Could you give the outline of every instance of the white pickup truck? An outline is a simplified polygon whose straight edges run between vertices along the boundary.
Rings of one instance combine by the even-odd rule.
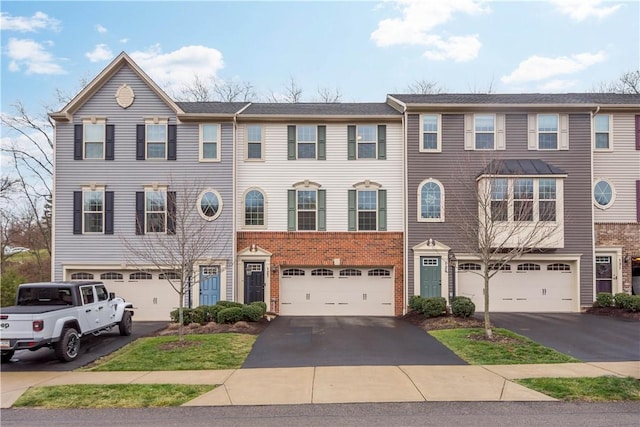
[[[15,306],[0,308],[0,347],[2,364],[11,360],[16,350],[26,349],[34,351],[43,347],[49,347],[54,350],[57,358],[66,363],[78,357],[81,337],[90,334],[97,335],[118,325],[120,335],[127,336],[131,334],[132,328],[133,305],[108,292],[103,282],[54,282],[21,284],[18,288]]]

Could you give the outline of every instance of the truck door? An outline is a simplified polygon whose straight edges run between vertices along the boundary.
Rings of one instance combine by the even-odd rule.
[[[96,329],[100,327],[100,312],[106,309],[99,310],[99,305],[95,293],[93,285],[80,286],[80,292],[82,300],[82,305],[79,311],[79,319],[83,334]]]
[[[100,326],[103,326],[111,324],[114,321],[116,312],[116,305],[109,301],[109,297],[108,292],[106,288],[103,284],[99,284],[95,285],[95,289],[98,307],[98,315]]]

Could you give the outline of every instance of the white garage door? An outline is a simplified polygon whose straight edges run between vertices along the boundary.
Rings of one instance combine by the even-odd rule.
[[[319,267],[320,268],[288,268],[283,270],[280,279],[280,314],[298,316],[347,315],[392,316],[394,312],[394,277],[392,268],[351,268],[331,269]]]
[[[502,266],[494,265],[489,268],[500,269],[490,282],[490,311],[495,312],[571,312],[577,309],[576,300],[577,273],[576,262],[546,262],[533,261],[513,263]],[[477,311],[484,311],[483,277],[478,273],[482,273],[482,265],[472,262],[459,263],[458,270],[458,295],[470,297],[474,303]]]

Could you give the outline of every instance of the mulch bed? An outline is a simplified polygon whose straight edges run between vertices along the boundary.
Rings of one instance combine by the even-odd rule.
[[[241,333],[245,334],[258,335],[268,327],[271,322],[265,318],[263,318],[256,322],[249,322],[241,321],[234,324],[221,324],[214,322],[203,324],[194,323],[184,326],[184,335],[195,334],[228,333]],[[171,323],[165,328],[157,332],[156,335],[162,336],[169,335],[178,335],[179,331],[179,323]]]
[[[411,311],[403,316],[402,319],[421,328],[426,331],[433,330],[444,329],[467,328],[484,328],[484,321],[472,317],[468,318],[455,317],[450,315],[428,318],[414,311]]]
[[[585,310],[586,313],[596,315],[606,316],[613,317],[617,317],[634,320],[640,320],[640,312],[630,312],[620,308],[612,307],[590,307]]]

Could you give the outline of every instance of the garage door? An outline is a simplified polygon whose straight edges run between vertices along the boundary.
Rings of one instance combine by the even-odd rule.
[[[570,312],[576,310],[575,298],[575,287],[577,283],[577,270],[575,262],[545,262],[534,261],[514,263],[505,265],[492,265],[488,268],[499,270],[490,282],[490,311],[501,312]],[[466,262],[458,265],[458,290],[457,294],[471,298],[475,305],[477,311],[484,311],[483,277],[477,273],[482,273],[482,266],[476,263]]]
[[[392,268],[349,268],[333,269],[318,267],[320,268],[289,268],[282,270],[280,281],[280,314],[298,316],[349,315],[394,316],[393,295],[394,277]]]

